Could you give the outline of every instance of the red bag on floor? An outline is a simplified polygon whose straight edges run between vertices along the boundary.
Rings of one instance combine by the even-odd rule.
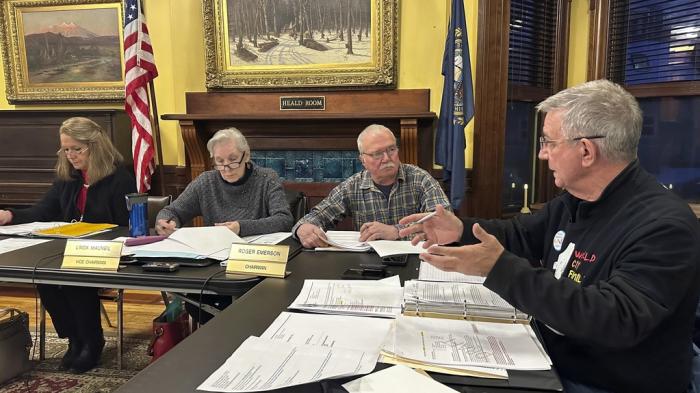
[[[177,313],[173,313],[170,304],[163,313],[153,320],[153,336],[148,348],[148,354],[152,357],[151,362],[155,361],[191,333],[188,314],[182,306],[177,306]]]

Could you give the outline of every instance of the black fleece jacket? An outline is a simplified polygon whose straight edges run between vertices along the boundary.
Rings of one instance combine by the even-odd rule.
[[[129,217],[125,199],[125,194],[136,192],[135,179],[123,166],[118,166],[115,172],[90,186],[88,190],[83,221],[94,223],[109,223],[127,226],[129,222]],[[22,209],[9,209],[13,215],[11,224],[18,224],[37,221],[64,221],[79,220],[81,217],[76,205],[77,196],[79,191],[83,186],[83,180],[79,173],[75,172],[72,180],[56,180],[41,200],[33,207]]]
[[[462,243],[475,243],[470,226],[476,221],[499,239],[506,249],[488,275],[484,285],[497,293],[513,305],[534,317],[548,352],[559,373],[570,380],[617,392],[685,392],[690,379],[692,333],[700,284],[700,225],[686,203],[664,188],[635,161],[613,180],[595,203],[582,201],[567,193],[556,198],[535,214],[508,220],[466,220]],[[563,262],[558,279],[555,270],[555,263],[559,258]]]

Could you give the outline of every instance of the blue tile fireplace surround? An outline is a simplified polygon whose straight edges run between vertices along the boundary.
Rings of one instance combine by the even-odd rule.
[[[277,150],[252,151],[252,160],[258,165],[273,169],[285,182],[340,182],[364,168],[358,158],[358,151],[340,150],[289,150],[285,151]]]

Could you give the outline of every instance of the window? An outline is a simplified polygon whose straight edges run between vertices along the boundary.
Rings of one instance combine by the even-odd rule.
[[[506,118],[504,165],[502,184],[502,205],[503,213],[517,213],[523,205],[523,192],[525,183],[529,185],[529,194],[528,201],[532,202],[534,171],[533,162],[535,162],[537,153],[535,141],[538,126],[535,114],[535,105],[558,89],[555,85],[555,58],[558,9],[556,0],[510,0],[509,61],[508,75],[509,79]]]
[[[639,163],[663,184],[688,201],[700,202],[700,118],[697,113],[700,106],[700,24],[700,3],[696,0],[626,0],[610,2],[609,16],[607,78],[624,85],[637,97],[644,114],[643,128],[639,146]]]

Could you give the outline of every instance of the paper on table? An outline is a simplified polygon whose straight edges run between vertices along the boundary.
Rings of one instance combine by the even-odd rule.
[[[521,370],[550,370],[550,363],[541,353],[537,344],[533,341],[529,324],[499,323],[399,316],[395,321],[395,334],[390,334],[383,350],[397,356],[422,362],[450,366],[468,365]]]
[[[315,251],[342,251],[365,252],[369,251],[372,248],[365,242],[359,242],[360,232],[356,231],[326,231],[326,235],[328,243],[331,247],[317,247]]]
[[[283,241],[291,236],[291,232],[277,232],[275,233],[256,235],[247,236],[242,238],[245,242],[250,243],[260,244],[275,245]]]
[[[207,227],[186,227],[180,228],[171,234],[168,238],[158,242],[139,246],[127,247],[123,247],[122,251],[122,255],[133,255],[137,257],[174,257],[199,259],[206,258],[210,258],[222,261],[227,259],[229,255],[230,249],[232,243],[245,243],[240,237],[224,226],[209,226]]]
[[[0,254],[28,247],[50,241],[51,240],[45,239],[39,239],[17,238],[7,238],[9,239],[0,240]]]
[[[403,294],[403,289],[392,281],[392,286],[382,282],[367,280],[310,280],[306,279],[299,295],[288,308],[321,313],[368,316],[376,316],[394,318],[401,312],[401,302]]]
[[[310,345],[297,345],[281,341],[265,339],[251,336],[212,374],[196,389],[201,390],[223,392],[251,392],[275,389],[328,379],[370,373],[376,365],[376,357],[367,356],[365,352],[352,349]]]
[[[389,319],[339,315],[323,315],[282,312],[260,337],[273,340],[278,340],[297,345],[302,344],[328,346],[336,348],[349,348],[378,355],[381,347],[385,340],[392,323]]]
[[[503,369],[472,366],[455,366],[451,367],[447,366],[433,364],[429,364],[399,357],[383,352],[380,355],[379,362],[381,363],[406,366],[411,368],[451,375],[464,376],[492,379],[507,379],[508,375],[507,370]]]
[[[31,234],[35,231],[40,230],[56,227],[69,224],[68,222],[34,222],[30,223],[11,225],[0,226],[0,235],[13,235],[26,236]]]
[[[446,386],[405,366],[397,365],[386,369],[375,372],[342,385],[349,393],[381,393],[390,392],[413,393],[423,393],[427,392],[436,393],[449,393],[457,391]]]
[[[419,242],[416,246],[412,245],[410,241],[382,240],[368,241],[368,243],[377,253],[382,258],[386,256],[406,254],[420,254],[426,251],[422,248],[423,242]]]
[[[458,282],[478,283],[482,283],[485,281],[485,277],[467,275],[457,272],[451,272],[443,271],[424,261],[421,261],[419,271],[418,280],[429,281]]]

